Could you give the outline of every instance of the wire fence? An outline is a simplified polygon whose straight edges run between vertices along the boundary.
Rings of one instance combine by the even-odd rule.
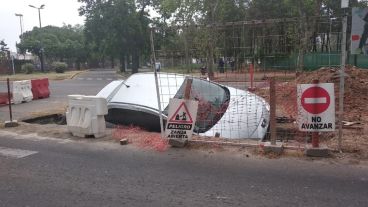
[[[319,17],[306,20],[314,22],[315,28],[313,33],[307,32],[302,33],[305,19],[296,18],[253,21],[235,22],[213,25],[183,25],[179,26],[155,28],[156,60],[160,65],[162,71],[182,74],[195,80],[192,89],[191,98],[199,101],[199,108],[196,134],[200,135],[194,139],[203,139],[203,135],[211,137],[210,140],[251,143],[255,140],[269,137],[268,127],[270,122],[269,109],[270,97],[269,78],[273,76],[276,80],[276,116],[277,140],[293,143],[300,146],[310,142],[311,133],[299,132],[297,124],[297,84],[311,83],[316,79],[327,82],[335,83],[335,94],[338,90],[338,72],[340,65],[342,31],[341,18]],[[172,80],[167,80],[176,86],[161,84],[161,96],[181,97],[185,78],[176,79],[174,75]],[[337,148],[337,132],[321,133],[321,138],[331,146]],[[168,99],[161,98],[164,105],[168,104]],[[352,133],[348,130],[344,129],[344,133]],[[213,77],[209,77],[212,68]],[[350,146],[346,144],[346,150]],[[348,110],[348,114],[353,113]]]
[[[305,61],[303,67],[307,69],[315,69],[322,66],[339,65],[339,58],[341,46],[341,18],[317,17],[319,18],[303,19],[294,18],[284,19],[276,19],[257,21],[231,22],[218,25],[184,25],[180,26],[156,28],[155,38],[156,42],[156,55],[164,68],[172,68],[184,66],[188,70],[199,69],[199,66],[209,66],[209,59],[212,55],[217,66],[216,70],[221,73],[238,71],[244,70],[250,62],[257,66],[256,68],[264,70],[278,69],[295,70],[298,65]],[[301,27],[304,21],[311,21],[316,22],[315,27],[315,33],[303,32]],[[301,51],[304,55],[302,62],[301,58]],[[306,32],[313,29],[305,28]]]

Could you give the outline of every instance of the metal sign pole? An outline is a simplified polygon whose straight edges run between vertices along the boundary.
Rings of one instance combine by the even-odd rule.
[[[12,110],[11,101],[10,84],[9,78],[8,77],[7,80],[7,86],[8,98],[9,114],[10,122],[13,122]]]
[[[270,79],[270,129],[271,145],[276,145],[276,107],[276,94],[275,79],[276,78],[272,77]]]
[[[161,103],[160,94],[158,80],[156,66],[155,68],[156,62],[155,51],[154,47],[153,34],[153,28],[151,28],[150,40],[151,44],[152,56],[153,60],[152,67],[154,71],[155,82],[157,98],[159,112],[160,124],[161,134],[161,138],[162,138],[166,137],[164,135],[163,116],[162,114]]]
[[[319,148],[319,132],[312,132],[312,147],[315,148]],[[318,79],[314,79],[316,80],[313,80],[313,84],[319,84],[319,80]]]
[[[338,149],[341,153],[342,145],[343,127],[343,123],[344,103],[344,88],[345,82],[344,84],[345,79],[345,75],[346,55],[346,41],[347,31],[346,33],[347,27],[347,17],[345,13],[344,15],[342,25],[343,25],[341,51],[341,62],[340,75],[339,94],[339,128],[338,145]]]
[[[11,100],[10,85],[10,81],[8,77],[7,80],[7,89],[8,101],[9,111],[9,115],[10,121],[5,121],[4,127],[6,128],[13,127],[17,127],[19,125],[17,121],[15,120],[13,120],[12,108],[11,104]]]
[[[11,56],[12,61],[12,65],[13,75],[15,75],[15,71],[14,60],[14,56]]]

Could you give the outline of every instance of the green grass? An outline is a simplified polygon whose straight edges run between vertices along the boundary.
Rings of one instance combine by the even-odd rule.
[[[185,65],[173,67],[165,67],[160,70],[163,72],[173,73],[186,74],[190,74],[199,73],[201,65],[197,64],[191,64],[189,65]]]
[[[7,80],[8,77],[10,81],[25,80],[36,79],[47,78],[50,80],[59,80],[70,79],[74,77],[76,75],[85,71],[65,71],[64,73],[48,72],[44,73],[40,72],[35,72],[31,74],[27,74],[21,73],[13,75],[0,75],[0,81],[4,81]]]

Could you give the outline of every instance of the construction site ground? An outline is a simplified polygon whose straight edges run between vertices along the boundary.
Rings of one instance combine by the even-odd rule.
[[[368,161],[368,108],[366,104],[368,96],[368,70],[350,67],[346,71],[345,84],[346,82],[344,101],[344,120],[347,124],[343,128],[342,153],[337,151],[338,138],[338,131],[331,133],[321,133],[321,142],[328,145],[333,152],[332,157],[326,160],[329,162],[341,162],[353,164],[364,163]],[[315,79],[319,79],[320,82],[330,82],[335,83],[336,107],[338,110],[339,74],[338,68],[323,68],[313,72],[306,72],[297,74],[289,72],[258,72],[255,76],[255,93],[269,100],[269,87],[267,77],[277,77],[277,117],[285,117],[288,121],[277,124],[278,138],[284,142],[287,149],[284,154],[293,157],[297,157],[303,159],[312,159],[304,157],[304,147],[310,140],[308,134],[299,132],[295,122],[289,120],[295,120],[297,114],[296,101],[296,84],[305,83],[311,83]],[[262,146],[258,141],[244,140],[227,140],[219,138],[206,138],[195,136],[187,148],[190,150],[202,150],[207,153],[217,153],[228,152],[246,157],[253,156],[273,158],[277,158],[277,155],[266,155],[263,153]],[[120,139],[125,138],[129,140],[129,144],[144,149],[160,151],[168,150],[169,146],[166,140],[161,139],[159,133],[149,132],[133,126],[121,126],[108,128],[106,137],[95,140],[114,142],[118,144]],[[62,139],[86,139],[73,137],[68,131],[66,125],[48,124],[33,124],[22,122],[18,128],[4,128],[2,125],[0,131],[22,134],[35,134],[41,137],[50,137]],[[235,72],[223,74],[216,73],[215,76],[217,82],[243,89],[250,87],[249,73],[239,73]],[[65,112],[64,106],[58,110],[48,112],[48,114]],[[26,107],[27,104],[21,104]]]
[[[368,99],[368,70],[354,67],[347,67],[345,73],[344,111],[343,116],[344,126],[343,124],[342,149],[343,152],[351,152],[364,159],[368,159],[368,109],[367,105]],[[322,68],[312,72],[305,72],[297,74],[296,78],[292,80],[283,81],[281,76],[278,78],[276,86],[276,112],[278,117],[285,117],[291,120],[295,120],[297,116],[297,92],[296,88],[297,84],[306,84],[311,83],[315,80],[319,80],[320,83],[334,83],[336,116],[336,126],[338,126],[339,110],[339,88],[340,78],[338,68]],[[299,132],[295,122],[289,123],[278,123],[278,132],[280,137],[287,136],[288,138],[302,142],[310,137],[310,134]],[[338,128],[335,132],[329,133],[320,133],[321,142],[327,144],[332,150],[338,150]],[[269,87],[261,87],[256,89],[255,93],[269,100]]]

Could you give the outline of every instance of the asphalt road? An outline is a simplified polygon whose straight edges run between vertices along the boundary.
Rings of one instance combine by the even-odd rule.
[[[24,103],[12,106],[13,110],[13,115],[14,119],[18,120],[22,120],[33,116],[36,114],[49,113],[54,111],[58,112],[63,111],[67,104],[67,95],[75,94],[90,95],[96,95],[102,88],[113,80],[121,78],[121,76],[117,75],[115,71],[106,69],[100,70],[94,70],[85,72],[73,78],[74,79],[62,80],[50,81],[49,85],[50,93],[50,97],[45,99],[34,100],[28,103]],[[0,122],[2,121],[9,120],[9,111],[7,106],[0,106]],[[6,91],[6,82],[0,82],[0,91]]]
[[[48,206],[152,206],[290,206],[367,206],[368,200],[368,170],[367,166],[330,164],[326,162],[316,162],[291,159],[268,159],[241,157],[224,153],[211,153],[185,149],[170,149],[165,152],[144,151],[130,145],[124,146],[110,142],[101,142],[97,139],[67,140],[16,135],[0,132],[0,206],[12,207],[25,206]]]

